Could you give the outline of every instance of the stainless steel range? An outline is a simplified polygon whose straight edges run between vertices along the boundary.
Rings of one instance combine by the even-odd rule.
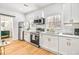
[[[39,40],[40,36],[39,32],[31,32],[30,35],[30,41],[36,45],[38,46],[36,47],[40,47]]]
[[[35,32],[31,32],[30,35],[30,42],[31,42],[38,46],[39,48],[40,46],[40,40],[39,42],[40,38],[40,33],[45,31],[44,28],[36,28],[36,31]]]

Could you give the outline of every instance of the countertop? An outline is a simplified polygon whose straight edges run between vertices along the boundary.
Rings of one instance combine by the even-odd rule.
[[[63,34],[56,34],[44,32],[42,33],[41,34],[53,36],[59,36],[63,37],[61,36],[66,37],[77,38],[79,39],[79,36],[75,35],[71,35]]]
[[[65,34],[55,34],[47,32],[40,32],[40,34],[48,35],[53,36],[57,36],[66,37],[77,38],[79,39],[79,36],[75,35],[71,35]],[[30,32],[28,33],[32,32],[36,32],[34,31],[24,31],[26,32]]]

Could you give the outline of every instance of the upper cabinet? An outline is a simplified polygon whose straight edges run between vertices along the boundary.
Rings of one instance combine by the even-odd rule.
[[[63,18],[63,22],[66,23],[70,23],[72,19],[72,16],[71,5],[70,3],[66,3],[68,4],[63,4],[63,13],[62,11]]]
[[[55,32],[63,32],[67,33],[68,30],[68,34],[69,33],[73,34],[74,32],[73,33],[74,29],[75,28],[79,28],[79,18],[78,20],[79,16],[79,10],[78,12],[79,8],[78,9],[79,5],[79,4],[75,3],[77,4],[73,3],[59,3],[57,4],[53,4],[49,6],[44,7],[46,8],[42,8],[38,10],[37,10],[26,15],[26,23],[28,19],[29,23],[30,21],[30,25],[32,25],[31,28],[34,27],[39,27],[41,26],[36,26],[36,24],[32,24],[35,19],[37,19],[41,17],[44,17],[46,21],[44,22],[46,23],[44,27],[43,24],[41,27],[43,27],[47,30],[50,31],[48,30],[53,31],[55,30]],[[47,19],[50,18],[52,19]]]
[[[43,11],[44,10],[39,10],[35,11],[26,15],[27,20],[29,20],[30,21],[36,19],[34,18],[38,18],[42,17]]]
[[[37,19],[45,16],[44,15],[43,9],[39,10],[37,10],[28,14],[26,14],[26,22],[27,20],[31,22],[35,19]]]
[[[53,4],[45,8],[44,9],[44,16],[47,17],[58,14],[61,14],[62,10],[62,4]]]
[[[64,23],[79,23],[79,4],[75,3],[77,4],[73,3],[66,3],[68,4],[63,4],[63,17]]]
[[[38,10],[34,12],[33,11],[34,18],[38,18],[42,17],[43,10]]]
[[[72,6],[72,18],[74,23],[79,23],[79,3],[75,3],[77,4],[73,3]]]
[[[31,28],[33,30],[35,26],[33,26],[33,24],[34,20],[40,18],[44,16],[43,9],[39,10],[37,10],[26,15],[26,18],[25,23],[29,22],[30,26],[30,30]],[[26,25],[27,27],[27,24]]]

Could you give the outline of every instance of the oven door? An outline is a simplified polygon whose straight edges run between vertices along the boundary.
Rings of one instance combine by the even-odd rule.
[[[33,34],[30,35],[31,41],[33,43],[39,45],[39,35]]]

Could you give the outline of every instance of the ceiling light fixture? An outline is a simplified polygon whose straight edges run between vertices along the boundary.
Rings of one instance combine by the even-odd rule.
[[[28,5],[26,4],[23,5],[26,7],[28,7]]]

